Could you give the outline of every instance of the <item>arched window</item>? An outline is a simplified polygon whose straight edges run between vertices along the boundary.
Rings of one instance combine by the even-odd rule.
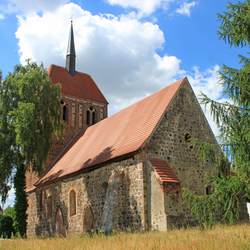
[[[88,109],[87,114],[87,125],[90,125],[90,111]]]
[[[92,125],[96,124],[95,123],[95,111],[93,111],[92,114]]]
[[[87,125],[93,125],[97,122],[96,119],[96,111],[94,107],[89,107],[87,111],[87,119],[86,121]]]
[[[66,118],[66,106],[63,106],[63,119],[65,122]]]
[[[91,208],[88,206],[87,205],[84,211],[83,227],[83,231],[91,231],[89,230],[94,229],[94,218]]]
[[[62,110],[61,108],[62,116],[63,121],[66,121],[67,119],[67,103],[65,101],[61,100],[61,101]]]
[[[47,200],[47,218],[51,218],[52,216],[52,196],[49,196]]]
[[[71,190],[70,193],[70,216],[72,216],[76,214],[76,194],[74,190]]]

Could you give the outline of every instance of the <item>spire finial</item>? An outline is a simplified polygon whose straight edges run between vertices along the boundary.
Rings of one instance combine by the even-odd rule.
[[[66,68],[69,74],[73,77],[74,77],[76,73],[75,68],[75,56],[76,58],[74,42],[73,25],[73,21],[71,17],[71,24],[69,36],[67,52],[66,59]]]

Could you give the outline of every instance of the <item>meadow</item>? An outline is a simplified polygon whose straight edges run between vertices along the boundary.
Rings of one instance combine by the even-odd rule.
[[[16,239],[0,241],[0,250],[10,249],[25,250],[46,250],[83,249],[90,250],[94,249],[113,250],[111,249],[122,250],[135,249],[133,250],[169,249],[173,250],[176,249],[180,250],[197,249],[218,249],[222,250],[239,249],[241,250],[250,249],[250,224],[243,224],[234,226],[222,225],[218,225],[212,229],[190,228],[170,231],[168,232],[156,232],[156,231],[141,233],[129,233],[122,232],[107,236],[103,235],[93,235],[67,236],[65,239],[58,236],[53,238],[45,238],[41,237],[36,239]]]

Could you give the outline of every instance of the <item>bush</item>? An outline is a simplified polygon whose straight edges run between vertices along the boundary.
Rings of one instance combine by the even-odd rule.
[[[9,216],[3,216],[0,221],[0,237],[7,238],[5,237],[10,238],[12,233],[16,233],[14,231],[13,223],[13,219]]]

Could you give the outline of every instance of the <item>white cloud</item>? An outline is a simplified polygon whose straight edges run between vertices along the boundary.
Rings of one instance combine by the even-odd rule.
[[[226,100],[225,98],[221,98],[222,87],[218,84],[219,80],[219,76],[218,72],[220,68],[217,64],[213,68],[209,68],[204,72],[200,72],[198,67],[194,67],[194,73],[190,72],[186,74],[198,99],[201,93],[201,92],[205,94],[210,98],[217,101],[221,102],[225,102]],[[211,116],[209,106],[205,109],[206,108],[202,105],[203,112],[204,112],[209,123],[211,128],[216,136],[219,136],[220,133],[217,127],[217,126],[213,120],[213,117]]]
[[[108,3],[112,5],[119,5],[123,7],[124,8],[134,8],[138,10],[141,15],[149,15],[155,11],[156,9],[161,8],[167,9],[170,2],[174,2],[176,0],[107,0]]]
[[[190,3],[184,2],[184,3],[180,5],[182,6],[175,11],[178,13],[184,15],[190,16],[190,11],[191,7],[193,7],[198,3],[194,1]]]
[[[0,15],[0,20],[3,19],[4,19],[4,17],[1,13]]]
[[[54,13],[46,12],[41,16],[36,14],[30,15],[25,18],[19,17],[19,27],[15,35],[19,40],[19,47],[20,59],[23,64],[26,58],[31,58],[35,61],[44,63],[47,69],[52,63],[58,65],[65,66],[68,35],[70,24],[69,20],[71,15],[74,14],[74,26],[76,53],[76,69],[91,75],[109,102],[109,115],[115,114],[114,113],[170,84],[184,76],[187,75],[197,95],[201,91],[213,98],[219,99],[219,95],[217,83],[218,79],[216,72],[219,68],[217,65],[213,68],[202,72],[196,67],[192,73],[181,70],[181,60],[173,55],[165,55],[162,57],[157,54],[156,50],[162,48],[164,41],[164,36],[158,25],[148,22],[140,22],[133,14],[125,15],[118,17],[111,15],[93,15],[76,4],[70,3],[58,8]],[[211,117],[207,117],[214,131],[216,126],[212,122]]]
[[[74,26],[77,70],[90,74],[96,82],[107,98],[110,103],[110,114],[114,113],[128,105],[148,95],[173,82],[180,72],[180,60],[174,56],[167,55],[160,57],[155,51],[163,46],[164,40],[163,32],[159,29],[158,25],[147,22],[142,23],[130,15],[128,16],[123,15],[119,18],[111,15],[92,15],[75,4],[70,3],[59,8],[53,13],[46,12],[43,16],[35,15],[31,15],[25,18],[19,17],[19,27],[15,35],[19,40],[19,50],[22,64],[27,57],[39,62],[43,61],[44,65],[48,68],[51,63],[63,66],[65,66],[66,50],[70,23],[69,19],[72,14],[74,15]]]
[[[15,193],[14,188],[11,188],[11,189],[8,194],[8,197],[5,204],[4,205],[4,209],[5,209],[9,206],[13,207],[14,205],[15,197]]]

